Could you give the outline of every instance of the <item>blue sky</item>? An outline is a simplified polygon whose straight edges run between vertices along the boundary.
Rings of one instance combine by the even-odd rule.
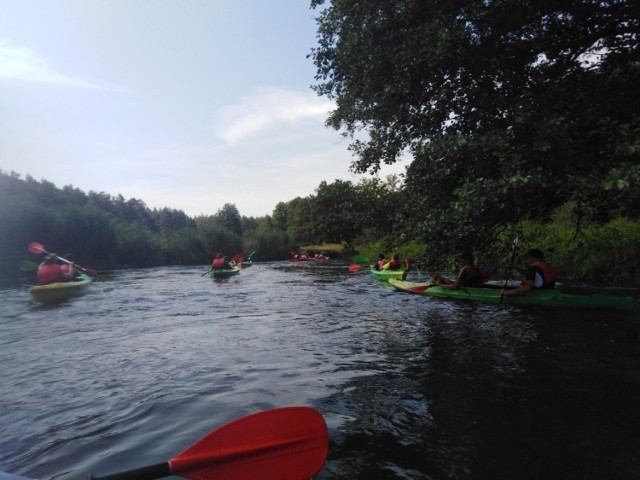
[[[242,216],[268,216],[278,202],[313,194],[320,181],[350,180],[356,183],[363,177],[348,172],[352,157],[341,134],[323,125],[333,103],[311,91],[316,70],[308,55],[316,43],[316,24],[307,0],[0,0],[0,169],[51,181],[59,187],[71,184],[78,189],[140,199],[151,208],[176,207],[191,216],[215,214],[225,203],[235,204]],[[401,164],[382,170],[380,176],[405,171]]]

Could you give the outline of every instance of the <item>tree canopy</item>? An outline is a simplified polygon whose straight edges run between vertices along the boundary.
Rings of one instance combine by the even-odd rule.
[[[310,5],[318,10],[318,46],[310,53],[317,68],[315,91],[335,100],[337,104],[326,123],[351,139],[350,148],[354,154],[353,169],[358,172],[377,171],[382,164],[394,164],[401,155],[410,155],[413,161],[407,171],[406,191],[412,223],[436,250],[486,241],[491,241],[503,229],[526,219],[545,220],[555,208],[571,200],[578,216],[604,222],[617,215],[638,218],[637,206],[640,196],[640,97],[636,94],[640,79],[640,3],[634,0],[523,0],[513,1],[471,0],[333,0],[327,6],[323,0],[313,0]]]

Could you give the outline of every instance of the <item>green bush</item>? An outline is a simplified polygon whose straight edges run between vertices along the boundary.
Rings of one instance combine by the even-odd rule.
[[[546,258],[558,270],[559,280],[587,283],[597,285],[622,285],[637,286],[640,282],[638,274],[638,265],[640,265],[640,223],[623,218],[618,218],[606,224],[600,225],[592,224],[578,230],[570,225],[562,223],[554,223],[546,225],[527,223],[523,225],[523,241],[520,246],[521,255],[530,248],[540,248],[545,254]]]

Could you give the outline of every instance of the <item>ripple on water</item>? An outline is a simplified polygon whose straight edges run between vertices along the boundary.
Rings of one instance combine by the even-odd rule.
[[[277,406],[307,404],[320,409],[330,429],[330,455],[318,479],[389,478],[423,479],[557,478],[557,460],[562,459],[563,475],[575,478],[633,478],[639,470],[637,452],[640,446],[633,429],[640,421],[637,405],[640,400],[640,323],[636,317],[603,315],[595,312],[553,312],[507,306],[499,307],[435,299],[396,292],[387,284],[372,280],[368,274],[347,274],[346,264],[296,265],[285,262],[255,265],[229,280],[217,281],[202,275],[207,266],[162,268],[114,272],[114,281],[92,284],[87,295],[50,308],[32,304],[25,289],[3,290],[0,305],[0,431],[0,469],[34,478],[81,479],[89,472],[101,474],[165,461],[214,428],[251,412]]]

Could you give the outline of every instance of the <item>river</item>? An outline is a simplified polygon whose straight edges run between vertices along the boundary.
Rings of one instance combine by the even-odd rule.
[[[634,312],[547,309],[475,304],[400,293],[387,284],[372,279],[367,272],[349,273],[343,261],[300,264],[286,262],[256,263],[231,279],[214,280],[202,275],[207,266],[170,267],[116,271],[112,280],[93,283],[86,295],[52,307],[32,304],[25,287],[0,290],[0,470],[37,479],[77,480],[166,461],[214,428],[255,411],[290,405],[309,405],[321,412],[329,428],[329,456],[317,479],[640,479],[640,317]]]

